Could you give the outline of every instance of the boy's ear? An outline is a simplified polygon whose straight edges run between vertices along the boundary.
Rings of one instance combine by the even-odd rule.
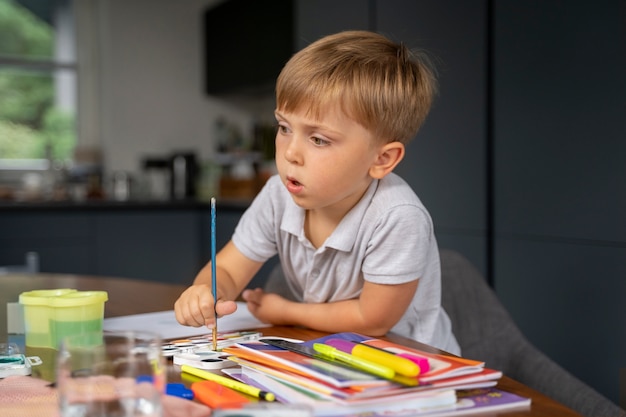
[[[401,142],[395,141],[386,144],[379,149],[378,158],[370,168],[369,173],[372,178],[377,179],[381,179],[393,170],[404,157],[405,153],[405,146]]]

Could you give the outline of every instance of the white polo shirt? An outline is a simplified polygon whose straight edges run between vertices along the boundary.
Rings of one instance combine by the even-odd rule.
[[[318,303],[357,298],[361,292],[364,280],[379,284],[399,284],[419,279],[418,289],[408,309],[391,331],[456,354],[460,353],[459,345],[452,334],[450,320],[441,306],[440,260],[431,218],[425,207],[407,183],[393,172],[382,179],[373,181],[363,197],[344,218],[322,246],[315,249],[304,234],[305,210],[296,205],[277,175],[272,177],[242,216],[233,236],[233,243],[247,257],[256,261],[265,261],[278,253],[286,281],[292,292],[300,301]]]

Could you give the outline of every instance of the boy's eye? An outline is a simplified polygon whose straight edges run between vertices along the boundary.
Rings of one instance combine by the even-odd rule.
[[[284,134],[289,133],[289,128],[287,126],[280,124],[278,124],[277,129],[278,132]]]
[[[311,140],[312,143],[317,146],[324,146],[328,144],[329,143],[327,140],[317,137],[312,137]]]

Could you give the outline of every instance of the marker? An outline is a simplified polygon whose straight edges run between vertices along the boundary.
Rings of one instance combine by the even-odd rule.
[[[321,354],[330,358],[347,364],[359,369],[386,379],[392,379],[395,375],[395,371],[388,367],[360,358],[337,349],[335,347],[320,343],[313,343],[313,349]]]
[[[216,201],[213,196],[210,201],[211,209],[211,260],[212,282],[212,294],[214,301],[214,312],[217,301],[216,276],[216,262],[215,264],[216,253]],[[217,314],[215,311],[215,323],[212,330],[212,342],[213,350],[216,351],[217,349]]]
[[[214,381],[205,380],[203,381],[195,382],[191,384],[191,388],[194,394],[194,398],[214,409],[225,409],[240,408],[250,403],[251,399],[234,390]]]
[[[206,380],[214,381],[224,386],[260,399],[267,401],[274,401],[276,396],[272,393],[264,391],[250,385],[245,384],[230,378],[225,377],[186,365],[182,365],[181,368],[182,371]]]
[[[400,357],[405,358],[417,364],[420,368],[422,373],[427,373],[430,369],[430,364],[427,358],[406,353],[398,353],[397,356]]]
[[[423,374],[430,370],[430,363],[427,357],[419,356],[412,354],[402,352],[398,353],[374,346],[358,341],[351,341],[357,344],[366,346],[373,349],[393,354],[399,357],[405,358],[415,363],[420,369],[420,373]]]
[[[174,396],[190,400],[194,398],[194,394],[193,391],[185,387],[184,384],[178,383],[168,383],[166,385],[165,392],[167,395]],[[141,375],[136,378],[136,383],[146,383],[153,384],[154,378],[150,375]]]
[[[174,396],[190,400],[194,399],[194,395],[193,391],[185,387],[184,384],[176,383],[168,383],[166,386],[166,395]]]
[[[400,357],[390,352],[378,349],[362,344],[355,343],[341,339],[327,339],[324,343],[344,352],[348,353],[356,357],[370,361],[393,369],[395,372],[408,377],[417,377],[420,373],[420,367],[414,362],[406,358]]]

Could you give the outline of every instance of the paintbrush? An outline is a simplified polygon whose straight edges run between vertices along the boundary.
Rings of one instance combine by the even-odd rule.
[[[217,349],[217,314],[215,310],[217,300],[216,277],[216,265],[215,261],[216,255],[216,202],[214,196],[211,199],[211,262],[212,284],[212,294],[214,302],[215,323],[212,330],[212,346],[214,351],[218,350]]]

